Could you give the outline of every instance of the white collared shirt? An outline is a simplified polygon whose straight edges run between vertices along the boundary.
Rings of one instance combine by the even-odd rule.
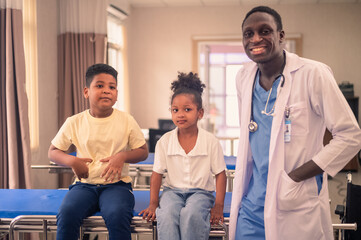
[[[177,134],[179,129],[177,128],[163,135],[157,143],[155,153],[153,171],[162,174],[167,173],[165,180],[164,185],[171,188],[180,188],[184,189],[199,188],[210,191],[215,191],[215,185],[213,175],[216,175],[226,169],[226,165],[224,159],[224,155],[220,144],[217,138],[212,134],[198,127],[198,136],[194,147],[187,155],[179,143]]]

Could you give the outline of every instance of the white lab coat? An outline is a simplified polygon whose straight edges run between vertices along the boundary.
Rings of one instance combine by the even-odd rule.
[[[333,239],[327,180],[327,174],[333,176],[361,149],[361,132],[355,117],[338,86],[329,67],[319,62],[301,58],[294,54],[286,52],[286,65],[284,71],[285,83],[276,103],[275,112],[272,125],[269,154],[269,168],[264,212],[266,240],[270,240]],[[252,87],[257,68],[255,62],[248,63],[238,72],[236,80],[239,104],[240,124],[240,136],[233,191],[230,219],[230,239],[234,240],[235,236],[237,217],[243,195],[247,193],[247,189],[252,172],[252,157],[250,147],[248,126],[250,119]],[[294,182],[287,174],[311,159],[324,170],[322,191],[318,194],[316,179],[311,178],[299,183]],[[284,113],[286,107],[290,107],[291,129],[291,143],[284,143],[285,124]],[[333,139],[327,146],[323,147],[323,138],[326,127],[333,134]]]

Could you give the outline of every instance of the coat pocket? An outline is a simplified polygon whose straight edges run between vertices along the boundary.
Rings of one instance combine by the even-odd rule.
[[[299,102],[292,104],[289,106],[290,110],[290,116],[292,128],[291,134],[296,136],[299,135],[303,136],[307,134],[309,130],[308,115],[309,115],[306,103],[304,102]]]
[[[278,209],[284,211],[295,211],[303,209],[312,207],[311,201],[313,197],[309,191],[307,185],[308,185],[308,181],[312,181],[312,178],[304,181],[298,182],[293,181],[283,169],[280,177],[278,185]]]

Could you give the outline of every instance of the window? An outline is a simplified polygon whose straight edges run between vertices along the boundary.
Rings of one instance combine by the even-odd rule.
[[[202,80],[207,82],[208,96],[206,101],[208,106],[207,116],[208,124],[208,129],[212,132],[220,139],[225,155],[235,155],[236,146],[238,141],[236,139],[239,134],[238,105],[235,79],[238,71],[242,66],[243,63],[250,61],[244,52],[243,45],[239,42],[225,43],[209,43],[202,47],[205,50],[200,52],[200,76]]]
[[[36,0],[30,0],[28,1],[23,1],[23,34],[25,62],[26,74],[26,90],[28,98],[29,129],[30,135],[30,146],[32,151],[38,149],[39,145],[39,126],[38,93],[38,76],[37,41]]]
[[[120,10],[111,6],[108,8],[107,31],[108,40],[107,55],[107,63],[118,71],[118,77],[117,81],[118,91],[118,99],[114,106],[116,108],[123,111],[127,110],[126,101],[126,94],[125,88],[126,84],[125,69],[125,46],[124,42],[125,36],[125,29],[123,25],[122,26],[122,21],[126,18],[126,14]]]

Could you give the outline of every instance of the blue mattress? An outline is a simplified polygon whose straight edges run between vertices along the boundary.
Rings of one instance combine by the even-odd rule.
[[[46,189],[0,189],[0,218],[14,218],[20,215],[56,215],[60,205],[65,195],[68,190]],[[134,216],[138,215],[140,211],[148,207],[150,195],[148,191],[134,191],[135,201]],[[229,217],[231,198],[231,192],[227,192],[226,195],[224,209],[224,216]]]

